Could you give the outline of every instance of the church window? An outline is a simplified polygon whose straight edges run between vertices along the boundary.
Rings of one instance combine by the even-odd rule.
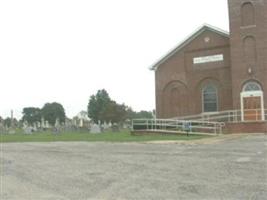
[[[251,82],[246,83],[243,88],[243,91],[246,92],[257,91],[261,91],[262,90],[260,85],[254,81],[249,81]]]
[[[252,4],[253,3],[247,2],[243,4],[241,8],[242,25],[243,26],[247,26],[256,24],[255,23],[255,15],[254,8]]]
[[[208,84],[210,85],[205,86],[202,91],[203,105],[203,111],[206,112],[214,112],[218,111],[218,100],[217,89],[214,85]]]

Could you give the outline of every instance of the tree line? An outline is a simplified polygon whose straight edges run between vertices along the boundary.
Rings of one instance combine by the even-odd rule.
[[[101,89],[103,90],[98,90],[96,94],[90,96],[87,108],[87,113],[89,118],[95,123],[100,123],[108,122],[115,123],[122,123],[127,120],[131,120],[137,118],[153,118],[153,113],[149,111],[144,111],[136,112],[130,107],[124,104],[120,104],[115,101],[111,99],[108,93],[105,89]],[[61,123],[65,122],[66,116],[64,107],[60,103],[55,102],[51,103],[46,103],[42,108],[34,107],[27,107],[23,108],[21,122],[27,121],[30,126],[37,122],[41,122],[42,119],[49,122],[50,125],[55,125],[57,118]],[[10,117],[3,119],[0,115],[0,122],[10,128],[12,121]],[[19,123],[17,119],[13,119],[13,124]]]
[[[65,121],[66,116],[64,107],[59,103],[55,102],[51,103],[46,103],[41,109],[36,107],[28,107],[24,108],[22,114],[23,114],[22,121],[26,121],[31,125],[36,122],[41,122],[42,118],[46,121],[48,121],[50,125],[54,125],[55,124],[57,119],[62,123],[62,122],[66,122]]]
[[[133,111],[132,108],[124,104],[119,104],[115,101],[111,99],[108,93],[105,89],[101,89],[103,90],[98,90],[96,94],[91,96],[89,101],[87,110],[88,112],[88,117],[92,119],[95,123],[99,123],[99,122],[103,123],[106,122],[118,123],[123,122],[128,119],[130,120],[136,118],[152,118],[153,116],[152,112],[147,111],[143,111],[137,112]]]

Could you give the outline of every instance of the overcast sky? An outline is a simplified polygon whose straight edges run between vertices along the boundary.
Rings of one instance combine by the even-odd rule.
[[[10,110],[13,109],[16,117],[21,117],[21,112],[24,107],[32,106],[41,108],[46,102],[60,102],[64,107],[68,117],[72,117],[82,110],[86,110],[90,95],[95,94],[98,89],[105,88],[113,99],[119,103],[124,103],[136,110],[153,110],[155,105],[154,73],[148,69],[156,61],[205,22],[225,30],[229,30],[227,0],[108,0],[0,0],[0,6],[0,116],[5,117],[10,116]]]

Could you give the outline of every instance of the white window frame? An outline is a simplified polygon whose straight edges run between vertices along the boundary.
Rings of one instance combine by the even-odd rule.
[[[202,94],[202,113],[217,113],[218,111],[219,106],[218,91],[218,87],[217,89],[216,85],[212,84],[207,84],[203,87],[202,88],[202,92],[201,90]],[[216,93],[216,111],[205,112],[205,107],[204,94],[205,88],[209,86],[211,86],[215,89]]]

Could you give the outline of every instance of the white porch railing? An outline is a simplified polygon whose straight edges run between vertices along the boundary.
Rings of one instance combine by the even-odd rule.
[[[132,120],[132,130],[135,131],[161,132],[180,133],[185,133],[189,131],[191,133],[200,133],[213,134],[218,134],[222,133],[222,130],[226,123],[233,122],[242,122],[242,114],[240,110],[229,110],[225,111],[213,113],[203,113],[201,114],[188,116],[169,119],[136,119]],[[249,112],[246,115],[246,121],[250,121],[248,119],[256,119],[251,121],[258,121],[267,120],[267,109],[264,110],[264,119],[262,119],[261,110],[254,109],[250,110],[244,110]],[[250,114],[249,111],[254,111],[254,113]],[[189,123],[189,130],[186,129],[186,124],[188,128]]]
[[[154,132],[175,133],[184,133],[205,134],[210,134],[214,135],[223,133],[222,132],[222,128],[226,125],[224,123],[220,122],[197,121],[192,121],[169,119],[136,119],[132,120],[132,130],[135,131],[143,131]]]
[[[199,121],[218,122],[241,122],[242,120],[242,115],[241,110],[229,110],[227,111],[218,112],[210,113],[203,113],[196,115],[187,116],[183,117],[174,118],[172,119],[183,120],[194,120]],[[262,119],[261,114],[261,109],[246,109],[245,112],[254,111],[254,113],[250,114],[248,114],[246,113],[246,118],[253,118],[254,116],[255,120],[253,121],[263,120],[267,120],[267,109],[264,110],[264,119]],[[248,121],[250,120],[245,120]]]

